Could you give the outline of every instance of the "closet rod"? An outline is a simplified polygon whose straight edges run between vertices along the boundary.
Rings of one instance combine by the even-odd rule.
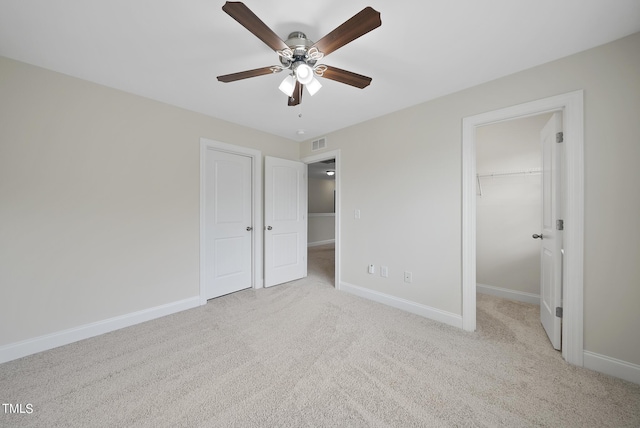
[[[491,173],[477,174],[478,179],[479,178],[490,177],[502,176],[519,175],[533,175],[542,173],[541,169],[531,169],[533,170],[517,171],[511,172]]]

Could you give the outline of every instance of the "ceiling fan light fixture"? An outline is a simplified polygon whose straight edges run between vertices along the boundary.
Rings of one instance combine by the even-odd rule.
[[[310,66],[303,62],[298,62],[294,69],[295,74],[297,79],[301,84],[306,85],[310,83],[314,78],[314,74],[313,70]]]
[[[317,80],[314,76],[311,81],[305,86],[307,90],[311,96],[315,95],[321,88],[322,86],[318,79]]]
[[[291,97],[293,94],[295,87],[295,79],[293,75],[288,75],[282,82],[279,87],[279,88],[283,93],[289,97]]]
[[[293,31],[285,42],[258,17],[242,1],[226,1],[221,9],[278,54],[280,65],[259,68],[225,75],[217,76],[218,81],[226,83],[280,72],[288,69],[290,73],[278,88],[288,96],[288,106],[296,106],[301,103],[302,87],[307,86],[309,94],[314,95],[322,86],[314,77],[323,77],[362,89],[371,83],[371,78],[344,70],[316,63],[329,54],[382,25],[381,14],[370,6],[366,7],[317,41],[313,42],[301,31]]]

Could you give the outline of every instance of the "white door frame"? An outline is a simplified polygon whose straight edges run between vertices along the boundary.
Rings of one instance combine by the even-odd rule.
[[[584,348],[583,343],[583,325],[584,229],[584,123],[583,90],[560,95],[463,118],[462,127],[462,322],[464,330],[475,331],[476,327],[476,127],[555,111],[563,111],[565,155],[563,167],[566,171],[566,195],[564,221],[563,307],[562,340],[562,356],[568,363],[583,367]]]
[[[340,189],[341,177],[341,170],[340,149],[324,152],[320,154],[309,156],[301,159],[302,163],[309,164],[324,161],[324,160],[335,159],[335,188],[336,192],[335,209],[335,277],[334,282],[336,290],[340,290],[341,286],[340,277],[341,279],[340,268],[340,219],[341,193]]]
[[[262,151],[220,142],[205,138],[200,138],[200,245],[200,304],[204,305],[207,301],[206,294],[206,251],[205,232],[206,226],[205,199],[207,183],[205,179],[206,157],[207,150],[215,150],[245,156],[252,158],[252,222],[253,226],[252,241],[252,289],[263,288],[262,270],[263,266],[262,237],[263,233],[262,202]]]

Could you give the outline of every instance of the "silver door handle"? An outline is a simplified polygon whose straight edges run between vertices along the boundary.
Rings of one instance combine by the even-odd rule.
[[[272,230],[272,226],[267,226],[267,230]]]
[[[541,240],[543,239],[543,235],[541,234],[534,234],[531,236],[535,239],[541,239]]]
[[[250,226],[249,226],[245,229],[248,231],[252,231],[253,228]]]

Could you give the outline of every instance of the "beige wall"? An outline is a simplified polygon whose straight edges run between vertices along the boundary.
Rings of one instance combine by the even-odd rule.
[[[321,243],[327,243],[327,241],[335,241],[335,215],[329,214],[309,214],[308,221],[308,243],[309,245]]]
[[[640,77],[640,32],[621,40],[569,57],[512,75],[327,135],[328,150],[341,149],[341,259],[342,281],[461,315],[461,118],[513,105],[582,89],[585,95],[585,222],[584,344],[586,350],[640,365],[640,341],[636,340],[640,325],[640,220],[640,193],[637,188],[640,178]],[[365,273],[367,264],[372,262],[389,265],[390,275],[387,279]],[[413,284],[405,285],[400,277],[403,270],[413,271]],[[301,156],[311,155],[309,143],[301,145]],[[354,219],[353,209],[361,209],[361,220]]]
[[[268,155],[297,160],[299,149],[296,143],[198,114],[0,57],[0,295],[0,346],[196,296],[199,292],[199,137],[258,149]]]

